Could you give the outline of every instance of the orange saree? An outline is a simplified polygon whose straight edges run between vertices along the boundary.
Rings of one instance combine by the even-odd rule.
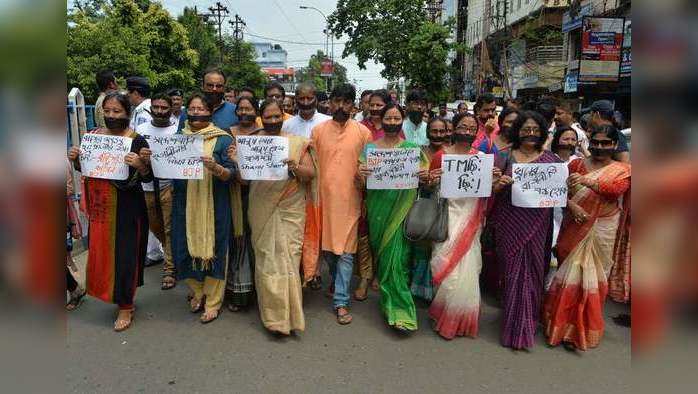
[[[583,208],[589,214],[589,219],[583,223],[576,223],[569,211],[565,213],[557,246],[559,259],[562,263],[556,274],[545,300],[544,313],[545,332],[550,345],[557,345],[561,342],[573,343],[580,351],[598,346],[604,332],[603,305],[608,292],[608,284],[607,279],[613,264],[613,254],[620,214],[618,204],[619,198],[630,188],[630,165],[618,162],[614,162],[598,170],[590,171],[586,168],[585,159],[578,159],[569,164],[570,173],[578,173],[599,182],[598,192],[584,186],[579,186],[575,189],[570,189],[570,200]]]

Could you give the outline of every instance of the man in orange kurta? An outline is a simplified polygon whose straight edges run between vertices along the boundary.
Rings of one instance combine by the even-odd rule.
[[[366,144],[371,138],[371,133],[366,127],[349,118],[356,95],[354,87],[348,84],[336,86],[330,97],[330,109],[333,115],[333,119],[320,124],[312,130],[312,141],[318,157],[319,165],[320,203],[322,214],[322,249],[325,261],[329,264],[334,286],[334,298],[333,305],[337,313],[337,319],[340,324],[347,324],[352,321],[347,308],[350,300],[350,283],[353,270],[353,262],[357,247],[359,218],[361,214],[361,192],[355,182],[360,156]]]

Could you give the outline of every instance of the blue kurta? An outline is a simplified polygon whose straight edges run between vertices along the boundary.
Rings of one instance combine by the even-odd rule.
[[[187,244],[186,229],[186,216],[187,180],[173,180],[173,200],[171,232],[171,245],[173,260],[176,267],[176,274],[177,280],[192,279],[202,282],[206,276],[221,280],[225,279],[229,242],[232,229],[232,217],[230,188],[229,181],[224,182],[213,176],[213,191],[215,226],[215,259],[207,270],[202,270],[201,263],[193,267]],[[228,159],[227,150],[232,142],[232,137],[226,136],[221,136],[217,139],[212,155],[216,162],[229,170],[234,171],[234,164]]]

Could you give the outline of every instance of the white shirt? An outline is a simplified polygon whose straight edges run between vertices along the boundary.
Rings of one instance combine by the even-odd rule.
[[[151,122],[141,124],[134,130],[148,141],[151,136],[162,136],[173,135],[177,133],[177,124],[171,121],[171,125],[167,127],[159,127],[153,126]],[[149,182],[147,183],[142,183],[143,190],[150,192],[154,191],[154,182]],[[163,190],[171,184],[171,180],[159,179],[160,190]]]
[[[307,138],[310,138],[312,133],[312,129],[319,124],[331,119],[332,117],[320,113],[316,111],[312,118],[306,121],[299,115],[294,116],[283,123],[282,130],[284,132]]]
[[[133,109],[132,114],[130,126],[135,132],[137,127],[143,124],[148,124],[152,121],[152,117],[148,111],[150,111],[151,103],[151,99],[146,99]]]
[[[364,120],[364,116],[363,111],[359,111],[354,117],[354,120],[358,122],[360,122]]]

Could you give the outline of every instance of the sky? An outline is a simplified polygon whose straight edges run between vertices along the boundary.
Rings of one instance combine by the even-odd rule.
[[[219,0],[230,12],[230,18],[237,14],[246,22],[245,40],[253,42],[270,42],[280,44],[288,53],[288,66],[296,68],[307,66],[309,58],[319,49],[324,50],[325,35],[323,31],[325,27],[325,20],[319,12],[311,10],[303,10],[298,7],[302,5],[320,9],[328,17],[336,8],[337,0]],[[371,61],[367,62],[365,71],[359,68],[355,57],[340,58],[344,47],[341,43],[344,39],[336,39],[334,47],[335,61],[346,67],[349,82],[355,84],[359,92],[365,89],[385,88],[387,81],[379,75],[383,67]],[[207,12],[207,8],[215,4],[216,0],[160,0],[168,11],[174,16],[181,14],[183,8],[197,6],[200,12]],[[298,42],[303,44],[293,44],[273,41],[251,36],[250,34],[282,40]],[[226,22],[223,30],[232,33],[232,26]]]

